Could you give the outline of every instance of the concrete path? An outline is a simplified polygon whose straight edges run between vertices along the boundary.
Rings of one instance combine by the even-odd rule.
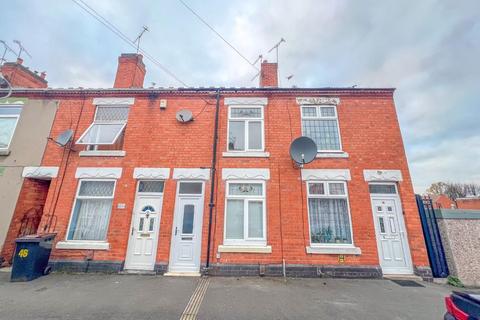
[[[0,319],[186,319],[370,319],[442,319],[444,311],[443,298],[448,294],[450,289],[436,284],[422,283],[425,287],[416,288],[400,286],[387,280],[296,279],[289,279],[285,282],[282,278],[228,278],[212,277],[206,282],[199,278],[128,275],[79,274],[53,274],[30,282],[20,283],[9,283],[9,273],[0,272]]]

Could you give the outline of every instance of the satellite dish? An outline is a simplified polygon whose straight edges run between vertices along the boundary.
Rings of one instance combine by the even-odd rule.
[[[188,122],[193,120],[193,115],[191,111],[186,109],[181,109],[183,110],[179,110],[176,114],[176,117],[177,121],[184,123],[184,122]]]
[[[72,129],[68,129],[60,134],[54,142],[63,147],[72,139],[73,135],[73,131]]]
[[[317,154],[317,147],[315,142],[310,138],[304,136],[300,136],[302,137],[297,138],[291,143],[290,148],[290,156],[295,162],[301,166],[308,163],[312,162],[315,158]]]

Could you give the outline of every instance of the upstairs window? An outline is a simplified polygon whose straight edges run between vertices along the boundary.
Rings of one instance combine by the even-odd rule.
[[[241,151],[245,152],[252,151],[264,151],[264,130],[263,107],[241,107],[230,107],[229,110],[228,135],[228,151]]]
[[[127,122],[129,110],[129,106],[109,106],[103,105],[97,107],[94,120],[93,122],[77,141],[77,144],[81,144],[91,146],[88,148],[96,150],[98,146],[115,144],[123,132]]]
[[[315,106],[309,105],[301,107],[302,125],[302,129],[303,135],[311,138],[317,145],[318,152],[338,151],[342,151],[336,106],[332,105],[325,105]]]
[[[0,150],[7,150],[9,147],[13,137],[14,132],[20,116],[21,111],[21,107],[0,107]]]

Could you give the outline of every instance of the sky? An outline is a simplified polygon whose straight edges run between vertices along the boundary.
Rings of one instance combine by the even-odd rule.
[[[275,53],[267,53],[282,37],[286,40],[279,49],[280,85],[286,87],[350,87],[396,87],[395,100],[415,191],[422,193],[433,181],[480,182],[480,0],[403,0],[365,1],[319,0],[255,0],[212,1],[184,0],[190,6],[246,57],[253,62],[261,53],[268,61],[275,61]],[[14,47],[13,39],[20,40],[33,58],[24,55],[24,65],[39,71],[46,71],[50,87],[112,87],[116,70],[118,55],[134,50],[72,1],[36,0],[1,1],[0,38]],[[183,6],[179,0],[123,0],[83,0],[133,40],[145,25],[151,30],[142,37],[142,48],[189,86],[256,86],[258,79],[251,80],[257,72]],[[180,86],[177,82],[149,60],[145,59],[147,70],[145,86]],[[10,61],[16,58],[12,55],[7,55]]]

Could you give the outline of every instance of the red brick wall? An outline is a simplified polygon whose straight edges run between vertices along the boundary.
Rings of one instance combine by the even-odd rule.
[[[15,248],[15,241],[22,227],[22,221],[25,218],[30,218],[30,224],[35,230],[35,225],[38,226],[35,222],[36,221],[35,216],[42,214],[47,195],[49,189],[50,181],[31,179],[24,179],[24,180],[18,199],[17,203],[10,225],[2,251],[0,257],[4,259],[5,261],[10,262]]]
[[[260,82],[260,87],[278,87],[278,64],[276,63],[269,63],[265,61],[261,63]]]
[[[480,210],[480,198],[476,198],[474,199],[457,199],[456,201],[458,209],[471,209]]]
[[[265,143],[269,158],[223,158],[221,152],[226,151],[227,129],[227,108],[222,102],[220,116],[216,205],[214,210],[211,263],[263,263],[280,264],[284,258],[288,264],[337,264],[338,256],[306,254],[305,248],[309,243],[309,238],[305,183],[300,180],[300,170],[293,167],[288,150],[291,141],[301,135],[300,109],[295,100],[295,94],[257,94],[253,96],[268,96],[269,102],[265,109]],[[126,254],[136,183],[132,176],[134,167],[198,168],[211,166],[211,150],[214,116],[214,105],[205,107],[205,102],[198,97],[186,94],[180,96],[159,94],[155,97],[137,96],[130,112],[124,140],[125,157],[79,157],[76,151],[64,157],[58,177],[52,182],[47,203],[54,197],[53,189],[63,179],[63,183],[58,195],[60,200],[55,208],[57,241],[65,238],[78,181],[75,177],[76,167],[123,167],[122,177],[118,181],[107,238],[111,246],[110,251],[96,251],[93,259],[123,261]],[[304,168],[349,169],[352,177],[348,187],[355,245],[361,248],[362,254],[358,256],[348,255],[345,263],[353,265],[379,265],[368,185],[363,178],[363,169],[400,169],[404,178],[399,187],[413,262],[417,266],[429,266],[403,144],[393,101],[391,95],[376,96],[368,95],[340,94],[338,112],[343,148],[350,156],[346,159],[318,159]],[[221,168],[269,168],[271,177],[267,184],[267,241],[274,251],[270,254],[222,253],[217,260],[216,251],[223,240],[225,181],[221,179]],[[83,101],[79,99],[62,99],[50,136],[55,136],[67,128],[76,129],[75,141],[91,123],[95,109],[90,96],[85,102],[81,113]],[[168,263],[177,182],[169,178],[165,184],[163,208],[157,253],[157,263]],[[59,167],[64,150],[49,141],[42,165]],[[62,250],[54,249],[52,259],[84,259],[91,252],[83,250]],[[205,189],[205,197],[202,262],[206,261],[208,206],[210,184],[208,180]],[[192,110],[196,120],[183,124],[175,121],[175,111],[185,108]],[[167,110],[159,110],[159,99],[168,99]],[[117,209],[117,203],[126,203],[126,209]],[[63,170],[68,158],[68,164],[63,178]],[[51,212],[53,208],[47,207],[44,212]],[[80,146],[75,146],[74,150],[81,150]]]
[[[37,88],[45,88],[48,86],[48,82],[43,78],[35,73],[31,71],[22,65],[23,60],[19,59],[16,63],[6,63],[2,66],[0,70],[4,76],[10,83],[14,87]],[[41,75],[44,77],[45,74]]]
[[[146,71],[145,66],[142,60],[142,55],[132,54],[122,54],[118,59],[118,67],[116,76],[114,84],[114,88],[142,88]]]
[[[448,209],[456,208],[455,202],[453,201],[449,198],[446,195],[442,194],[433,199],[434,205],[435,208],[439,208]]]

